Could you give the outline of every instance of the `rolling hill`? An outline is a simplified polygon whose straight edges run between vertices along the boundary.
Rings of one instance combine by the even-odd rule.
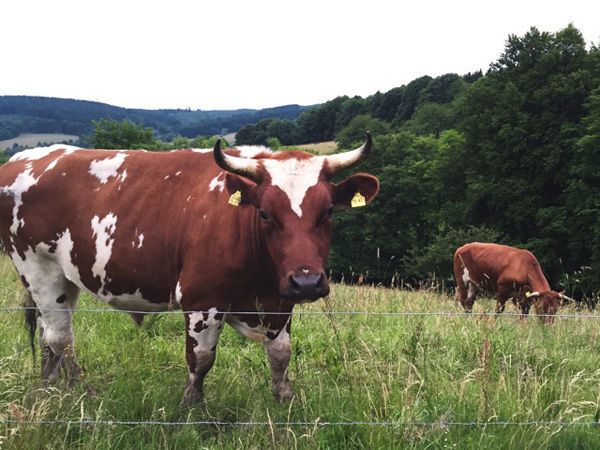
[[[119,121],[125,119],[155,128],[157,138],[169,140],[178,135],[191,138],[200,135],[224,134],[237,131],[245,125],[267,118],[294,120],[298,115],[312,106],[288,105],[264,109],[212,110],[196,110],[166,109],[152,110],[123,108],[92,101],[45,97],[21,96],[0,96],[0,140],[11,139],[23,133],[61,133],[80,136],[84,136],[93,130],[92,120],[106,119],[111,118]]]

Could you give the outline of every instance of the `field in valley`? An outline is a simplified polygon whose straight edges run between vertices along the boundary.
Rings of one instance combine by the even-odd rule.
[[[82,382],[70,389],[64,382],[50,387],[41,384],[39,360],[33,365],[22,311],[2,311],[0,322],[0,448],[392,448],[555,448],[600,446],[598,427],[582,424],[600,419],[600,322],[592,318],[557,318],[550,327],[533,318],[523,321],[516,317],[417,315],[350,315],[346,314],[296,315],[293,322],[290,376],[297,396],[290,403],[278,404],[271,395],[269,370],[261,345],[242,338],[227,326],[219,344],[216,363],[205,382],[206,403],[190,409],[179,406],[185,380],[183,317],[179,314],[154,316],[137,328],[127,314],[108,312],[77,312],[74,323],[78,357],[86,372]],[[461,312],[453,299],[430,292],[393,290],[364,286],[334,285],[328,300],[297,308],[299,312],[359,311],[384,313]],[[16,306],[20,297],[20,283],[7,258],[0,257],[0,308]],[[103,308],[100,303],[83,294],[79,305],[83,308]],[[475,311],[493,310],[493,300],[477,301]],[[115,424],[106,421],[159,422],[163,424]],[[595,312],[564,309],[560,313],[589,314]],[[232,424],[184,424],[201,421],[236,423]]]
[[[66,134],[54,134],[50,133],[46,134],[34,133],[24,133],[15,138],[4,140],[0,140],[0,151],[12,148],[15,143],[21,146],[28,147],[33,147],[37,146],[39,142],[49,144],[66,142],[70,140],[75,141],[79,140],[79,136]]]

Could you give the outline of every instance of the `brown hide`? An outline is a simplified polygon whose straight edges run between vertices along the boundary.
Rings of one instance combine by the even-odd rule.
[[[457,249],[454,256],[454,274],[457,285],[457,297],[467,312],[471,311],[475,297],[475,291],[480,290],[497,293],[497,312],[502,312],[507,299],[512,297],[514,303],[527,315],[532,302],[539,314],[555,314],[559,304],[559,293],[552,291],[535,256],[529,251],[498,244],[473,242],[465,245]],[[534,292],[534,296],[529,295]]]

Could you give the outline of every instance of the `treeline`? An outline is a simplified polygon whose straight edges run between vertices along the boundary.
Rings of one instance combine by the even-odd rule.
[[[97,102],[56,98],[21,96],[0,96],[0,140],[13,138],[22,133],[61,133],[85,136],[92,134],[92,120],[111,119],[119,121],[126,120],[135,123],[143,123],[153,129],[157,139],[171,140],[178,136],[191,138],[200,135],[223,134],[237,131],[243,126],[267,118],[295,120],[299,114],[310,107],[295,105],[290,105],[258,110],[244,109],[227,111],[223,110],[150,110],[122,108]]]
[[[545,33],[533,28],[522,37],[511,36],[500,58],[492,64],[486,75],[461,87],[458,94],[447,103],[420,103],[409,117],[397,111],[392,122],[385,121],[384,131],[376,136],[372,158],[360,169],[379,175],[382,190],[371,206],[363,210],[340,214],[335,228],[334,251],[331,263],[334,271],[369,272],[374,278],[388,278],[393,274],[412,281],[430,279],[434,274],[450,282],[452,255],[457,246],[471,240],[492,241],[527,248],[536,254],[552,285],[579,297],[600,292],[600,52],[596,45],[587,50],[581,33],[571,25],[556,33]],[[354,120],[368,121],[376,119],[357,116],[337,134],[342,138],[357,135]]]
[[[300,114],[294,122],[276,119],[265,119],[242,128],[236,135],[236,143],[266,145],[268,138],[276,138],[284,145],[288,145],[337,140],[342,148],[358,137],[349,134],[345,128],[354,120],[361,120],[352,128],[359,128],[358,125],[370,125],[371,131],[380,134],[404,127],[419,133],[439,132],[454,127],[456,118],[453,102],[466,87],[481,77],[483,73],[479,71],[461,76],[454,74],[446,74],[436,78],[423,76],[403,86],[395,88],[385,93],[378,92],[366,98],[341,96]],[[407,123],[413,117],[413,122]]]
[[[523,36],[510,36],[503,52],[485,74],[477,73],[460,76],[451,73],[437,78],[424,77],[385,93],[363,98],[340,97],[301,114],[293,124],[272,120],[245,127],[237,135],[237,143],[261,143],[275,137],[285,144],[336,139],[342,149],[359,145],[367,128],[375,132],[374,153],[360,169],[377,175],[381,181],[381,191],[369,208],[341,213],[336,219],[331,264],[334,273],[368,274],[372,280],[388,280],[394,276],[416,284],[436,277],[451,284],[453,250],[471,240],[492,241],[527,248],[536,254],[552,285],[578,297],[600,293],[600,49],[593,44],[588,50],[581,33],[572,25],[556,33],[541,32],[534,27]]]

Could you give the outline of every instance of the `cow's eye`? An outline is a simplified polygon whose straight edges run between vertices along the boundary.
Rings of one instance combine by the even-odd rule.
[[[262,209],[259,210],[259,215],[262,220],[266,222],[267,220],[268,222],[269,217],[266,212]]]
[[[332,217],[334,211],[334,207],[333,206],[329,208],[327,212],[327,216],[328,218]]]

